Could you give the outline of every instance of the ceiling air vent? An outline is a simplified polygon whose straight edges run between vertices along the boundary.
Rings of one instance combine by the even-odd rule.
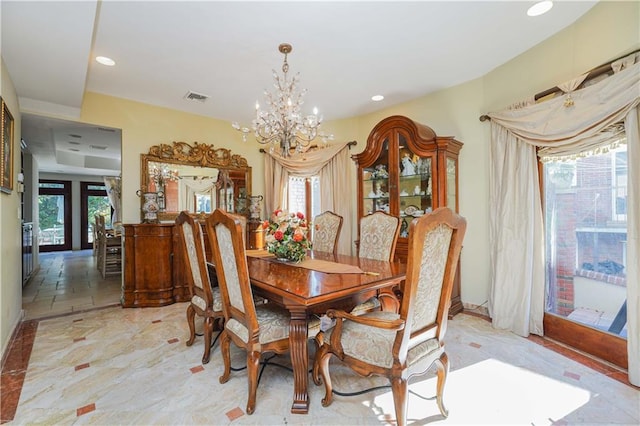
[[[70,137],[75,138],[82,138],[82,136],[77,134],[69,134]]]
[[[91,148],[97,150],[106,150],[107,148],[107,146],[90,145]]]
[[[79,145],[82,143],[75,141],[68,141],[69,144],[74,145]]]
[[[191,91],[190,91],[185,95],[185,99],[196,101],[203,103],[209,98],[209,97],[210,96]]]

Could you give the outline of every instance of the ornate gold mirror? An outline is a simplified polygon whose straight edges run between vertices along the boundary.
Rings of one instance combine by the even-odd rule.
[[[182,210],[186,210],[192,213],[210,213],[216,208],[221,208],[227,211],[240,214],[248,214],[247,198],[251,195],[251,168],[243,156],[232,154],[230,150],[196,142],[191,145],[185,142],[173,142],[172,145],[166,144],[152,146],[147,154],[141,154],[141,184],[143,192],[159,192],[158,202],[159,206],[158,219],[162,221],[174,220]]]

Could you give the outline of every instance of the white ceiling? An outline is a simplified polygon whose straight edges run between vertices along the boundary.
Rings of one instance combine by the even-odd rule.
[[[272,69],[280,73],[283,57],[277,45],[286,41],[294,46],[288,58],[291,74],[300,73],[300,87],[308,89],[305,101],[310,111],[316,105],[326,121],[365,114],[478,78],[566,27],[595,5],[598,1],[556,1],[551,12],[536,18],[527,17],[526,10],[534,1],[333,1],[274,2],[216,1],[15,1],[1,0],[2,36],[1,53],[19,96],[22,111],[32,113],[23,120],[23,139],[38,158],[42,171],[67,170],[68,155],[102,157],[85,146],[83,152],[71,151],[67,130],[55,130],[57,123],[37,117],[42,114],[77,118],[85,90],[249,125],[256,100],[264,104],[264,91],[273,89]],[[98,55],[112,57],[118,64],[114,67],[104,67],[93,60]],[[189,90],[211,97],[204,103],[184,99]],[[370,98],[378,93],[385,96],[384,102],[374,103]],[[84,169],[97,175],[105,172],[98,168]],[[90,125],[89,133],[106,135]],[[103,139],[87,146],[113,143]],[[49,155],[39,153],[49,143]],[[56,134],[65,136],[56,141]],[[119,131],[116,146],[120,146]]]

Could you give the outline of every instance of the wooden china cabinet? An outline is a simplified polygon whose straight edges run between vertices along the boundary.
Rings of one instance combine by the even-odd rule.
[[[431,128],[403,116],[391,116],[380,121],[369,134],[366,147],[361,153],[351,156],[358,168],[358,219],[376,211],[384,211],[401,219],[401,229],[395,252],[395,258],[406,262],[408,254],[408,236],[409,224],[412,219],[441,206],[447,206],[458,213],[458,156],[463,144],[452,137],[437,136]],[[451,316],[463,311],[460,295],[460,268],[458,268],[452,293]]]

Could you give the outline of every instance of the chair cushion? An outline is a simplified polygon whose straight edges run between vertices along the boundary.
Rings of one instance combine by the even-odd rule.
[[[344,353],[349,356],[380,367],[390,368],[393,362],[392,349],[397,332],[392,330],[387,330],[360,324],[346,320],[343,322],[342,337],[342,344]],[[390,320],[394,320],[399,318],[399,314],[391,312],[378,311],[365,314],[366,317]],[[331,335],[335,328],[326,332],[325,341],[330,341]]]
[[[318,318],[314,316],[308,320],[308,337],[309,339],[314,338],[321,329],[320,325],[322,321]]]
[[[408,350],[407,359],[407,365],[410,366],[414,365],[419,362],[424,362],[428,367],[445,349],[441,347],[437,338],[432,338]]]
[[[345,354],[370,364],[386,368],[392,367],[393,361],[392,349],[397,332],[360,324],[345,319],[343,326],[341,343]],[[407,356],[407,367],[419,362],[425,361],[430,364],[443,351],[437,339],[433,338],[426,341],[409,349]],[[365,314],[365,317],[389,320],[399,319],[399,314],[385,311],[376,311]],[[325,341],[330,341],[333,328],[326,332]]]
[[[222,302],[220,293],[220,289],[217,287],[212,289],[213,297],[213,305],[212,310],[215,312],[222,312]],[[191,303],[195,305],[203,311],[205,311],[207,307],[206,301],[201,297],[197,295],[194,295],[191,300]]]
[[[350,313],[353,315],[359,316],[372,311],[379,310],[381,306],[380,302],[376,296],[374,296],[363,302],[354,307]]]
[[[260,328],[259,339],[259,343],[264,344],[289,337],[289,329],[290,315],[288,311],[276,305],[267,303],[262,305],[255,306],[257,319]],[[230,332],[240,338],[243,342],[247,343],[249,334],[247,328],[237,320],[231,318],[225,323],[225,327]]]

